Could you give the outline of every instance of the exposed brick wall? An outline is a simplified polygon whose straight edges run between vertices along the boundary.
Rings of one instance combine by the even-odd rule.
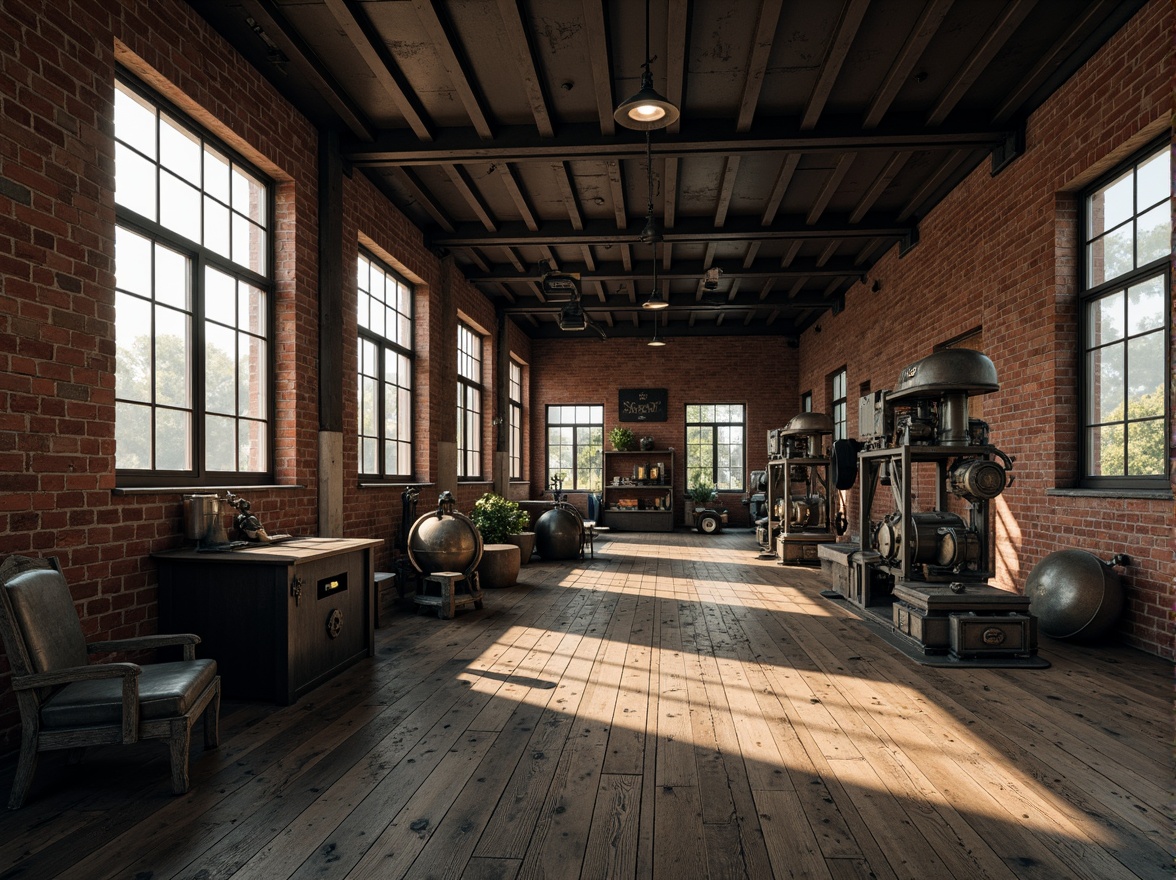
[[[797,387],[797,351],[778,338],[756,337],[717,337],[687,341],[670,339],[664,348],[652,348],[640,339],[575,338],[570,333],[566,339],[534,341],[533,393],[529,423],[531,436],[530,475],[532,497],[539,498],[547,487],[545,406],[560,404],[591,404],[604,406],[605,446],[608,450],[607,432],[619,423],[618,389],[639,387],[668,388],[668,419],[664,422],[626,423],[638,436],[653,436],[656,450],[672,448],[676,451],[673,479],[676,524],[683,525],[683,492],[685,488],[685,407],[687,403],[743,403],[746,408],[746,470],[765,468],[767,458],[766,439],[768,430],[783,426],[800,411]],[[730,525],[749,525],[748,511],[741,503],[744,492],[723,493],[719,499],[729,510]]]
[[[1020,591],[1034,565],[1050,552],[1076,546],[1106,558],[1123,551],[1135,560],[1124,576],[1129,598],[1120,631],[1126,642],[1169,658],[1173,656],[1173,543],[1176,526],[1172,500],[1059,496],[1050,490],[1073,486],[1077,475],[1078,375],[1076,281],[1077,191],[1171,126],[1173,69],[1172,39],[1176,18],[1171,1],[1153,0],[1030,118],[1024,154],[994,178],[985,161],[920,223],[920,243],[903,257],[891,249],[868,274],[882,286],[876,294],[861,283],[849,292],[844,312],[825,316],[801,337],[800,384],[814,390],[814,409],[828,407],[826,375],[845,363],[850,390],[869,380],[873,389],[894,388],[902,367],[930,353],[934,347],[975,327],[983,327],[983,347],[996,366],[1002,390],[983,398],[984,418],[991,424],[993,443],[1015,458],[1016,483],[996,501],[998,585]],[[851,393],[849,418],[850,436],[857,436],[856,396]]]
[[[0,19],[0,554],[57,555],[62,561],[88,638],[119,638],[157,631],[156,572],[149,554],[182,544],[182,491],[116,492],[114,448],[114,149],[112,140],[115,64],[122,64],[262,169],[275,182],[275,474],[280,487],[239,489],[269,529],[315,535],[318,522],[318,383],[318,302],[317,131],[185,3],[163,0],[27,2],[4,0]],[[447,269],[424,245],[421,233],[359,174],[344,180],[344,260],[352,264],[362,235],[422,284],[416,381],[422,405],[417,415],[417,479],[434,480],[437,439],[453,439],[454,304],[494,333],[494,308],[454,271],[449,314],[437,304]],[[344,534],[385,538],[378,565],[390,562],[403,487],[360,489],[353,431],[345,439]],[[355,424],[355,274],[344,271],[344,431]],[[18,716],[7,683],[7,662],[0,659],[0,751],[14,747]],[[530,348],[516,327],[509,339],[523,360],[530,360]],[[431,488],[422,491],[423,510],[436,502]]]

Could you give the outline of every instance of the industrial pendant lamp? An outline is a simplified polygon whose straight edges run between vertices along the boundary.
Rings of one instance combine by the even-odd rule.
[[[654,337],[646,344],[652,347],[662,347],[666,345],[665,339],[659,338],[658,329],[660,321],[659,317],[655,316],[654,320],[655,324]]]
[[[646,0],[645,15],[645,58],[640,90],[617,107],[614,113],[616,123],[629,129],[646,131],[666,128],[678,120],[680,113],[676,106],[654,90],[651,69],[652,58],[649,47],[649,25],[650,11],[649,0]]]
[[[653,275],[653,288],[648,299],[642,303],[642,308],[648,310],[659,310],[667,308],[669,304],[667,300],[663,297],[658,284],[658,266],[656,248],[654,244]]]

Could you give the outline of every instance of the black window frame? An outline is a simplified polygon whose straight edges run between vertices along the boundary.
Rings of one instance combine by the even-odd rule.
[[[153,255],[158,247],[181,254],[189,261],[190,318],[188,362],[191,468],[126,468],[116,465],[115,474],[118,488],[193,487],[272,483],[274,479],[276,436],[276,327],[274,301],[276,292],[276,188],[275,181],[163,95],[141,82],[133,73],[118,64],[112,85],[117,93],[119,86],[155,108],[156,115],[165,114],[173,123],[201,144],[201,184],[196,196],[202,206],[200,229],[204,238],[203,205],[216,195],[206,188],[204,146],[229,162],[230,172],[236,166],[264,190],[264,249],[257,254],[264,260],[265,272],[258,272],[159,222],[115,201],[115,228],[151,240]],[[234,283],[251,286],[265,296],[265,316],[259,322],[262,332],[243,334],[264,340],[266,352],[262,362],[266,373],[262,384],[266,398],[263,418],[245,418],[240,411],[240,388],[236,389],[237,414],[217,413],[207,408],[206,325],[209,320],[222,324],[206,305],[206,271],[211,269],[230,277]],[[239,430],[243,423],[262,424],[267,436],[260,449],[265,466],[257,469],[211,470],[207,462],[209,440],[206,422],[209,413],[235,419],[238,455],[241,448]],[[166,170],[160,151],[160,123],[156,121],[154,157],[147,156],[113,131],[111,143],[156,166],[155,217],[160,217],[161,189],[158,176]],[[153,391],[149,403],[153,438],[159,412],[165,409]],[[116,397],[116,444],[118,433],[118,402],[142,406],[145,401]],[[150,333],[153,372],[157,367],[155,357],[157,337]],[[116,290],[125,295],[127,291],[119,287],[116,263]],[[240,213],[229,206],[230,219]],[[155,303],[154,294],[143,302]],[[116,317],[115,342],[119,344]],[[238,323],[236,333],[244,333]]]
[[[415,473],[416,447],[413,427],[416,413],[415,300],[416,286],[369,249],[359,246],[356,266],[366,259],[370,268],[378,269],[387,279],[393,279],[398,285],[407,289],[408,313],[388,305],[386,298],[381,302],[398,317],[406,317],[408,321],[408,337],[411,344],[407,346],[366,326],[361,314],[357,318],[357,469],[358,475],[364,482],[404,482],[412,480]],[[398,435],[391,439],[386,436],[387,419],[385,390],[390,386],[408,392],[408,439],[404,440]],[[374,435],[365,433],[363,428],[364,408],[364,343],[376,348],[374,379],[377,385]],[[390,441],[407,447],[407,470],[388,473],[386,447]],[[408,360],[408,387],[388,380],[387,362],[389,355]],[[369,438],[375,441],[376,471],[364,470],[364,441]],[[357,283],[357,311],[361,311],[366,298],[370,310],[376,300]],[[404,458],[398,454],[398,463]]]
[[[457,334],[457,477],[463,481],[477,481],[483,478],[483,456],[484,442],[482,422],[485,400],[483,385],[485,344],[482,334],[465,321],[458,321]],[[477,343],[476,353],[466,347],[465,339]],[[476,398],[476,406],[470,405]],[[469,368],[476,366],[476,371]]]
[[[523,480],[523,438],[522,434],[524,413],[523,400],[523,364],[510,358],[508,378],[508,470],[509,474],[508,479],[515,480]]]
[[[747,460],[747,407],[745,403],[723,402],[709,403],[686,403],[684,411],[685,441],[686,445],[684,461],[687,487],[693,484],[696,476],[694,469],[700,466],[691,463],[693,446],[709,445],[711,460],[706,478],[721,492],[743,492],[745,487]],[[731,475],[731,485],[724,485],[718,478],[720,471],[720,447],[732,448],[732,442],[719,443],[720,429],[736,427],[740,428],[741,440],[738,445],[741,451],[741,461],[737,464],[730,464],[727,469]],[[739,407],[741,417],[739,421],[697,418],[692,421],[690,414],[693,407],[720,407]],[[709,442],[705,444],[691,443],[692,429],[709,433]]]
[[[830,374],[830,413],[834,426],[833,440],[848,439],[848,388],[847,367],[843,366]]]
[[[595,403],[571,403],[567,404],[547,404],[545,410],[545,439],[546,485],[550,486],[552,477],[556,472],[567,473],[563,470],[553,472],[551,449],[551,429],[597,429],[600,440],[599,444],[590,444],[597,449],[597,459],[600,463],[599,468],[589,468],[599,476],[599,484],[593,484],[591,480],[581,478],[580,460],[582,447],[588,444],[581,444],[577,430],[573,430],[572,453],[572,465],[570,479],[565,480],[562,486],[562,491],[575,491],[598,492],[603,491],[604,469],[604,405]],[[577,411],[582,408],[588,408],[587,418],[583,421],[575,420],[569,422],[562,419],[553,422],[552,411],[558,409],[563,415],[563,410],[572,409]],[[594,411],[599,411],[599,421],[594,420]]]
[[[1078,332],[1077,341],[1079,405],[1078,410],[1078,486],[1085,489],[1132,491],[1171,490],[1171,462],[1169,444],[1170,404],[1172,385],[1170,340],[1172,331],[1171,249],[1164,255],[1100,283],[1092,285],[1088,247],[1099,236],[1091,235],[1090,198],[1128,172],[1166,152],[1169,156],[1169,218],[1173,194],[1171,188],[1171,140],[1165,136],[1148,144],[1085,188],[1078,196]],[[1157,279],[1163,290],[1163,327],[1136,334],[1135,338],[1158,333],[1163,339],[1162,367],[1163,385],[1161,396],[1163,409],[1160,416],[1145,419],[1160,424],[1163,469],[1161,474],[1132,475],[1128,474],[1102,475],[1091,474],[1092,429],[1099,425],[1128,424],[1142,419],[1132,419],[1125,411],[1123,419],[1110,422],[1094,420],[1093,383],[1090,378],[1089,359],[1094,351],[1104,349],[1115,343],[1095,344],[1092,340],[1092,305],[1122,292],[1127,306],[1127,292],[1132,288]],[[1120,228],[1159,206],[1162,202],[1139,208],[1136,190],[1133,186],[1131,217],[1114,228]],[[1124,429],[1124,466],[1127,466],[1127,433]],[[1132,335],[1125,327],[1123,341],[1126,346]],[[1130,370],[1124,369],[1125,382]]]

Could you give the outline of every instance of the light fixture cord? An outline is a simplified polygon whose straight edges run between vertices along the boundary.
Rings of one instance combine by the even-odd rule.
[[[647,171],[647,219],[652,221],[653,215],[652,184],[652,163],[650,130],[645,130],[646,149]]]

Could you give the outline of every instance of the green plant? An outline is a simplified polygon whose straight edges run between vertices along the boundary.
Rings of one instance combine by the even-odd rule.
[[[482,536],[483,542],[487,544],[497,544],[504,543],[508,535],[520,533],[527,530],[531,524],[529,514],[514,501],[493,493],[486,493],[475,502],[470,518],[477,527]]]
[[[619,426],[616,426],[610,430],[609,435],[610,442],[615,450],[620,451],[626,451],[632,448],[634,443],[634,434],[630,429]]]
[[[688,498],[696,503],[705,503],[710,502],[716,499],[718,494],[715,485],[700,473],[696,473],[686,494]]]

